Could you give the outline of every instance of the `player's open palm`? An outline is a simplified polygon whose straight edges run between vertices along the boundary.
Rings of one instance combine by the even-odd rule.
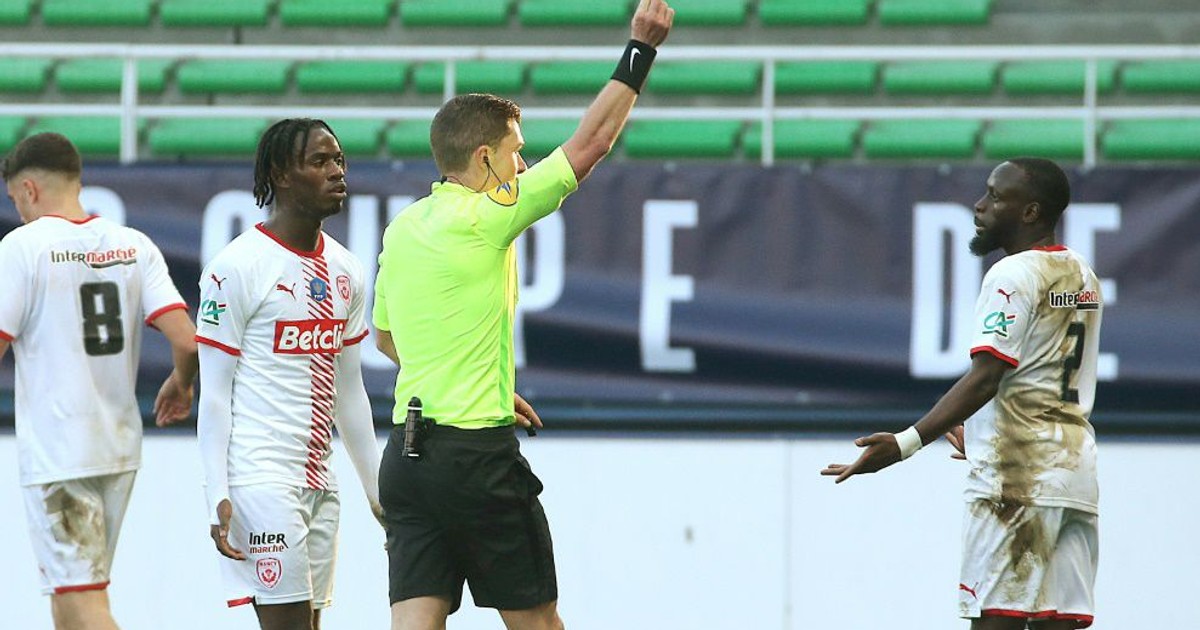
[[[210,526],[210,534],[213,539],[217,549],[222,555],[235,560],[244,560],[245,556],[241,551],[233,547],[229,542],[230,523],[232,518],[232,506],[229,499],[224,499],[218,505],[217,512],[219,524]]]
[[[177,373],[173,371],[164,382],[159,391],[154,404],[154,410],[156,417],[156,426],[163,427],[182,421],[190,417],[194,396],[194,387],[191,383],[185,384],[177,377]]]
[[[821,475],[836,476],[835,483],[841,483],[853,475],[873,473],[901,461],[899,446],[894,435],[890,433],[882,432],[865,437],[861,437],[855,440],[856,445],[865,449],[854,463],[848,465],[842,464],[831,464],[821,471]]]
[[[664,0],[640,0],[638,7],[634,15],[631,26],[631,38],[657,48],[666,39],[672,25],[675,12]]]

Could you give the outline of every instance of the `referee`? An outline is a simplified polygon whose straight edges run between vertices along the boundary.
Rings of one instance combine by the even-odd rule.
[[[662,0],[641,0],[631,22],[631,38],[612,76],[582,118],[576,132],[548,157],[528,170],[520,154],[523,144],[520,108],[509,100],[486,94],[461,95],[447,102],[434,117],[430,133],[432,152],[443,179],[430,192],[400,213],[384,232],[373,317],[380,349],[401,367],[395,387],[395,427],[384,453],[380,471],[380,495],[387,522],[392,630],[440,629],[461,603],[463,582],[468,582],[476,606],[497,609],[509,630],[563,628],[557,612],[557,586],[549,527],[538,496],[543,486],[520,453],[513,426],[541,427],[537,414],[515,391],[512,331],[518,284],[513,241],[532,224],[555,210],[610,150],[629,115],[657,52],[672,26],[674,11]],[[425,418],[434,421],[421,435],[419,459],[406,452],[404,426],[410,399],[419,397]]]

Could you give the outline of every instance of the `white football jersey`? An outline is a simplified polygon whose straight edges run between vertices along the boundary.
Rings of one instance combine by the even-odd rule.
[[[315,489],[336,490],[336,481],[329,463],[336,398],[334,383],[335,358],[344,345],[359,343],[367,334],[364,319],[364,270],[360,262],[340,244],[322,232],[315,252],[291,250],[260,224],[236,238],[205,267],[200,282],[201,304],[198,314],[197,340],[238,357],[232,388],[232,430],[228,455],[228,481],[233,486],[275,481]]]
[[[971,466],[966,493],[968,500],[985,499],[1022,504],[1067,507],[1098,514],[1098,492],[1094,430],[1089,421],[1096,388],[1096,371],[1103,300],[1097,275],[1078,254],[1058,244],[1048,248],[1036,248],[1005,257],[990,268],[983,281],[973,324],[976,328],[971,355],[986,351],[1013,366],[1002,379],[996,396],[965,424],[967,455]]]
[[[12,342],[16,362],[15,409],[21,484],[29,485],[136,470],[140,464],[142,421],[135,394],[142,325],[171,310],[187,308],[170,278],[160,250],[142,233],[95,216],[76,221],[50,214],[13,230],[0,241],[0,337]]]

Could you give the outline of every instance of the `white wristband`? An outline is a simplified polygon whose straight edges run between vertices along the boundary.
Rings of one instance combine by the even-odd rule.
[[[907,459],[919,450],[923,445],[921,436],[914,426],[913,425],[901,432],[894,434],[899,447],[901,460]]]

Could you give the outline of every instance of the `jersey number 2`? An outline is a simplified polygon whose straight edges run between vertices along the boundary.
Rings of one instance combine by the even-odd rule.
[[[83,283],[80,287],[80,296],[82,309],[84,346],[87,354],[93,356],[119,354],[124,348],[123,326],[118,288],[116,282]]]
[[[1070,386],[1074,372],[1080,368],[1082,363],[1086,333],[1086,328],[1084,324],[1079,322],[1070,323],[1067,330],[1067,337],[1075,337],[1072,353],[1065,359],[1063,364],[1061,400],[1065,402],[1079,403],[1078,389]]]

